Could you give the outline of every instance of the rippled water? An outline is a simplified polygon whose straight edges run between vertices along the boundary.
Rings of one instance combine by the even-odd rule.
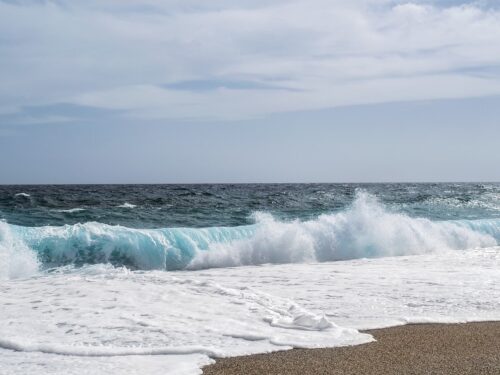
[[[377,197],[388,209],[405,213],[414,217],[425,217],[434,220],[500,218],[500,184],[464,184],[269,184],[215,185],[112,185],[0,186],[0,217],[9,223],[24,226],[39,226],[73,224],[92,221],[135,228],[236,226],[254,223],[252,212],[267,212],[280,219],[311,219],[323,213],[333,213],[342,211],[353,202],[357,191],[362,190]]]

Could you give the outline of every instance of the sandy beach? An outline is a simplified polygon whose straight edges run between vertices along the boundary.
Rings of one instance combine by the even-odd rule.
[[[306,350],[298,349],[273,353],[223,359],[219,359],[216,363],[203,369],[203,375],[226,375],[230,374],[261,375],[347,374],[395,375],[399,374],[500,374],[500,322],[486,322],[482,323],[452,324],[426,324],[410,325],[367,331],[375,337],[377,342],[351,347]]]

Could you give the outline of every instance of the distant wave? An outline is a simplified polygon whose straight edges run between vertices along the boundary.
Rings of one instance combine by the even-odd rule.
[[[340,213],[319,216],[315,220],[283,222],[266,213],[255,213],[256,224],[235,227],[139,229],[108,225],[95,222],[57,227],[23,227],[1,223],[4,234],[0,239],[3,251],[17,246],[26,249],[31,248],[45,268],[71,264],[77,265],[103,263],[122,265],[137,269],[162,269],[166,270],[193,269],[247,265],[333,261],[360,258],[407,255],[429,253],[444,250],[459,250],[497,246],[500,242],[500,220],[433,221],[390,212],[375,198],[365,193],[359,193],[351,207]]]
[[[20,193],[15,194],[15,197],[30,197],[30,194],[22,192]]]
[[[123,208],[131,208],[129,209],[137,207],[136,205],[125,202],[124,204],[118,206],[116,207]]]

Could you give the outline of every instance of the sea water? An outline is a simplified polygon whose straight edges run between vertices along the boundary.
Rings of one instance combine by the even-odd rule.
[[[363,184],[190,185],[0,186],[0,373],[82,374],[87,373],[195,374],[215,358],[290,349],[354,345],[374,340],[360,330],[415,322],[458,322],[500,319],[500,184]]]

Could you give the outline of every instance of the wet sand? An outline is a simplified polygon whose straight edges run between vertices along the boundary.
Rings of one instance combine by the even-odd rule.
[[[500,322],[486,322],[484,323],[450,324],[419,324],[367,331],[375,337],[377,342],[350,347],[306,350],[298,349],[273,353],[223,359],[218,359],[215,364],[203,368],[203,375],[225,375],[230,374],[253,375],[301,375],[342,374],[357,375],[362,374],[379,375],[425,374],[500,374]]]

